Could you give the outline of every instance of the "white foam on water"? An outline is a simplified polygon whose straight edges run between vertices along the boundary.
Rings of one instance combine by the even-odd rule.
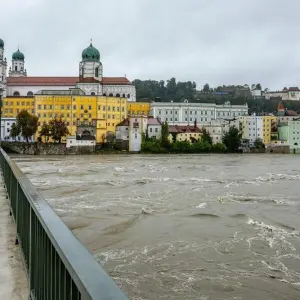
[[[202,203],[197,206],[195,207],[198,208],[206,208],[207,207],[207,203]]]

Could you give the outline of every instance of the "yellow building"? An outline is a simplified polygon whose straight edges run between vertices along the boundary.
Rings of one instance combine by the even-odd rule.
[[[271,142],[271,138],[272,126],[274,127],[274,123],[275,125],[277,121],[277,117],[275,116],[263,116],[263,141],[265,145],[267,145]]]
[[[10,96],[12,97],[7,97],[3,99],[3,103],[2,114],[3,117],[11,117],[15,118],[19,112],[23,110],[27,110],[30,114],[34,114],[35,113],[34,109],[35,107],[34,98],[32,95],[31,97],[27,96],[22,97],[18,96]]]
[[[127,117],[127,98],[84,95],[82,91],[74,89],[69,91],[43,91],[39,94],[35,95],[35,112],[39,119],[39,125],[38,132],[39,132],[43,123],[47,123],[52,119],[56,117],[61,117],[67,124],[71,136],[77,133],[77,126],[83,125],[96,127],[96,142],[104,142],[107,133],[111,132],[115,134],[115,128],[117,124]]]
[[[128,102],[127,111],[128,111],[128,115],[145,115],[149,116],[150,108],[150,103],[144,102]]]

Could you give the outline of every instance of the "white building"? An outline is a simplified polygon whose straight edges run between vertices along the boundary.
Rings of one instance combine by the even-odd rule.
[[[161,138],[161,134],[162,124],[159,118],[148,117],[147,124],[147,132],[148,138],[152,138],[159,139]]]
[[[263,123],[263,116],[258,116],[252,115],[254,116],[249,116],[243,117],[243,128],[242,132],[243,132],[242,138],[245,139],[249,140],[249,143],[251,147],[253,146],[255,141],[258,139],[264,140]]]
[[[0,40],[0,89],[5,90],[6,86],[6,78],[7,62],[5,57],[4,56],[4,42],[1,38]]]
[[[269,91],[265,92],[265,98],[269,100],[270,99],[273,97],[278,97],[282,99],[282,100],[299,101],[300,99],[300,91],[298,87],[294,87],[286,88],[286,87],[281,91]]]
[[[210,124],[206,124],[202,126],[198,125],[199,128],[205,128],[212,138],[213,144],[220,143],[222,142],[222,139],[224,135],[228,132],[230,127],[233,126],[240,130],[241,128],[241,122],[240,118],[239,118],[232,120],[228,121],[222,120],[215,120],[210,122]]]
[[[186,100],[180,103],[168,102],[152,102],[151,105],[150,114],[155,118],[159,118],[163,122],[167,121],[171,125],[192,125],[196,121],[200,125],[209,124],[214,120],[226,120],[236,118],[244,115],[248,115],[248,105],[231,105],[229,101],[222,105],[218,105],[213,103],[190,103]]]
[[[81,136],[83,137],[75,136],[67,136],[66,141],[66,147],[69,148],[73,146],[96,146],[96,142],[95,137],[91,136]]]
[[[142,135],[147,133],[149,138],[153,138],[158,139],[161,137],[161,125],[162,125],[160,120],[152,117],[142,116],[130,116],[124,120],[116,126],[116,141],[120,144],[123,149],[127,149],[132,152],[137,152],[141,150],[142,139]]]
[[[45,77],[41,76],[33,77],[27,76],[27,72],[25,68],[25,55],[18,49],[12,56],[12,64],[9,70],[9,77],[6,78],[7,68],[7,64],[4,58],[4,43],[0,38],[0,89],[2,85],[4,89],[4,96],[31,96],[42,90],[67,90],[71,88],[79,88],[83,90],[86,95],[92,95],[122,97],[126,98],[130,101],[136,101],[136,89],[126,77],[103,77],[103,68],[99,52],[92,44],[82,51],[81,60],[79,64],[79,72],[78,76],[70,77]]]
[[[11,128],[13,124],[16,124],[16,118],[1,118],[1,141],[9,141],[26,142],[26,140],[21,134],[15,138],[12,138],[10,134],[11,134]],[[29,142],[34,142],[34,136],[33,136],[29,138]]]

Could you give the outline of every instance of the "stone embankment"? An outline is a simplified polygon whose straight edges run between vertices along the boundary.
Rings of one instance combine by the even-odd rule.
[[[65,144],[55,144],[33,143],[10,142],[2,142],[1,145],[4,150],[8,152],[13,153],[33,155],[74,155],[87,154],[91,154],[95,152],[95,146],[79,146],[81,147],[73,146],[67,149]]]

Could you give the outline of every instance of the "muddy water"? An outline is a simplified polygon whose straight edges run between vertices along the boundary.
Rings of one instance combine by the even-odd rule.
[[[42,157],[14,156],[15,160],[70,228],[94,254],[99,262],[131,299],[280,299],[300,299],[300,156],[254,155],[137,156],[115,156]]]

